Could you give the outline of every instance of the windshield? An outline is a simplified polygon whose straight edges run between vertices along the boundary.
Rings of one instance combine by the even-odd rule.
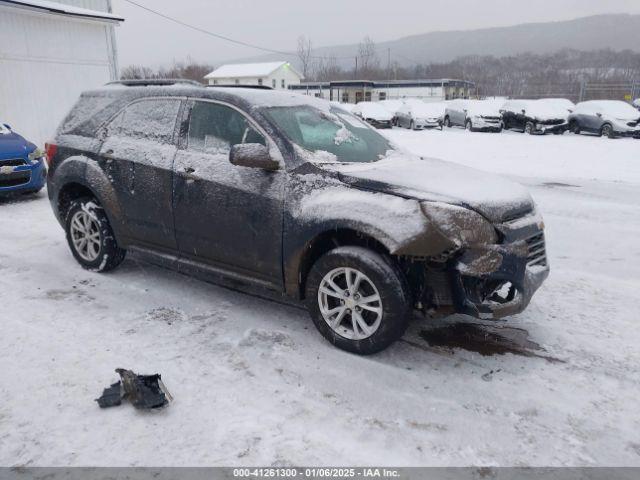
[[[272,107],[265,110],[267,115],[284,133],[290,141],[303,149],[313,153],[324,154],[328,153],[334,155],[337,162],[374,162],[382,158],[392,148],[388,141],[374,130],[357,118],[335,107],[331,107],[329,113],[307,105],[292,107]],[[329,158],[326,154],[317,157]]]

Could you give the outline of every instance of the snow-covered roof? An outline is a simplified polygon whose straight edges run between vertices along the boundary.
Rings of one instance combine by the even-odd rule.
[[[7,6],[60,15],[78,18],[101,21],[116,22],[122,22],[125,18],[106,12],[88,9],[78,7],[47,0],[0,0],[0,6]]]
[[[256,63],[240,64],[229,64],[221,66],[212,72],[205,76],[205,79],[238,78],[261,77],[266,77],[278,69],[284,66],[292,70],[295,74],[301,78],[303,78],[301,74],[295,70],[287,61],[281,61],[277,62]]]

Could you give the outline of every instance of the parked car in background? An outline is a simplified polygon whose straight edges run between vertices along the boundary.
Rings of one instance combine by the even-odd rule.
[[[571,131],[577,134],[584,132],[593,133],[611,138],[622,136],[629,136],[640,138],[640,112],[626,102],[611,100],[596,100],[578,103],[574,111],[569,117],[569,127]]]
[[[500,104],[490,100],[454,100],[448,103],[447,101],[444,119],[444,127],[459,126],[471,131],[489,131],[498,132],[502,131],[502,125],[500,109]]]
[[[377,103],[369,102],[360,102],[352,109],[351,113],[367,122],[376,128],[392,128],[392,123],[394,115]]]
[[[338,101],[331,101],[330,103],[336,107],[341,109],[347,112],[351,112],[355,106],[354,104],[337,102]]]
[[[46,181],[46,168],[44,160],[45,153],[34,145],[12,130],[9,125],[0,123],[0,195],[16,193],[34,193],[39,191],[43,188]]]
[[[443,128],[443,124],[445,104],[440,102],[428,103],[418,100],[414,100],[405,103],[397,113],[396,126],[408,128],[414,130],[420,130],[430,128]]]
[[[414,311],[435,317],[458,312],[489,320],[522,312],[549,273],[542,220],[527,189],[504,178],[440,160],[420,158],[397,148],[370,126],[328,102],[278,91],[241,88],[209,88],[166,81],[166,85],[129,82],[84,93],[60,128],[50,147],[48,194],[54,213],[64,229],[72,255],[85,268],[100,272],[115,269],[131,251],[140,257],[212,281],[250,290],[265,288],[296,301],[304,301],[319,332],[335,346],[364,355],[380,351],[402,336]]]
[[[389,100],[384,100],[376,102],[381,106],[387,110],[392,116],[392,123],[394,126],[397,125],[397,113],[400,108],[404,105],[404,100],[398,99],[387,99]]]
[[[510,100],[505,102],[501,109],[503,128],[517,130],[530,134],[544,134],[548,133],[561,134],[565,132],[568,128],[568,117],[569,113],[566,108],[555,103],[542,100]]]
[[[571,100],[563,98],[544,98],[537,101],[544,103],[560,108],[566,109],[569,114],[572,113],[576,106]]]

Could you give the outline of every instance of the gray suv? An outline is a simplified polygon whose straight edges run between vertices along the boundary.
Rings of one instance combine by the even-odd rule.
[[[504,179],[439,160],[413,157],[392,144],[363,121],[323,101],[285,92],[245,88],[207,88],[175,81],[117,83],[83,94],[47,148],[49,155],[48,193],[54,213],[65,230],[71,253],[84,268],[102,272],[116,268],[129,252],[155,263],[242,290],[267,289],[294,300],[305,302],[319,331],[334,345],[363,355],[380,351],[402,336],[414,310],[431,317],[459,312],[481,318],[499,318],[521,312],[548,274],[542,221],[528,192]]]

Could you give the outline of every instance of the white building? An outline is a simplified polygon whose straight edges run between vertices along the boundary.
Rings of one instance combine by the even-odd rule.
[[[299,85],[303,77],[300,73],[291,66],[288,62],[282,61],[278,62],[259,63],[241,64],[233,64],[223,65],[204,77],[210,85],[260,85],[277,89],[287,89],[292,85]]]
[[[111,0],[0,0],[0,121],[8,124],[16,131],[40,146],[53,136],[58,125],[76,101],[82,91],[100,86],[118,77],[118,73],[114,27],[124,19],[111,13]]]
[[[473,93],[475,86],[472,82],[454,79],[421,79],[417,80],[398,80],[384,81],[352,80],[302,83],[290,86],[290,89],[296,92],[343,103],[358,103],[362,101],[380,101],[390,99],[397,99],[414,98],[434,102],[459,98],[469,98]]]

